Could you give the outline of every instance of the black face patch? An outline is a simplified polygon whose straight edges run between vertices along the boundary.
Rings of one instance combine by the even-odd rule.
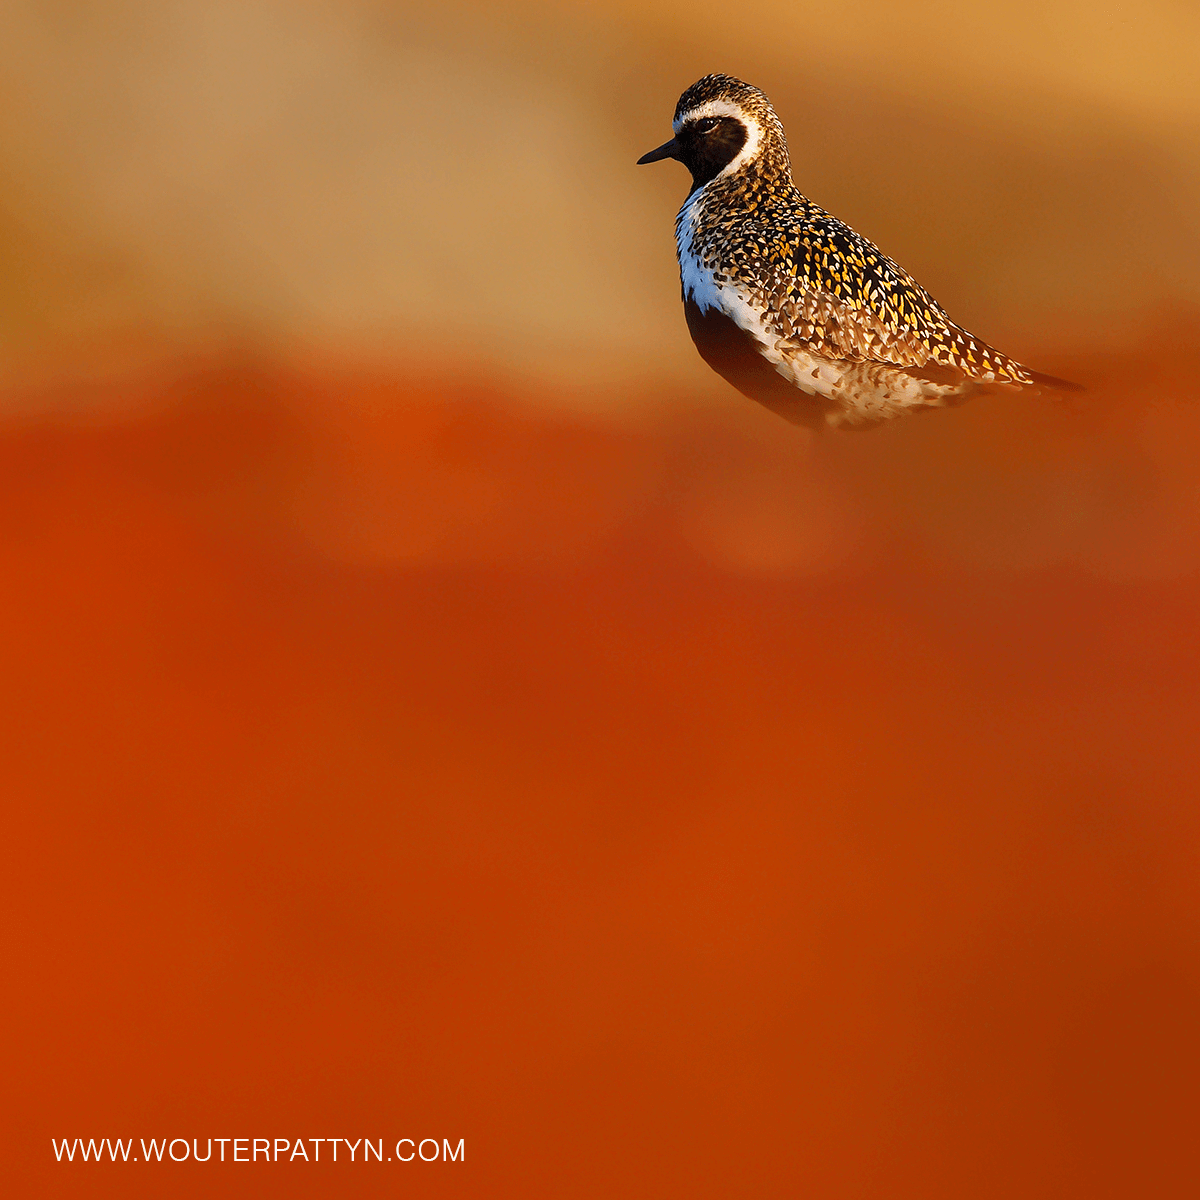
[[[733,117],[721,116],[688,121],[676,135],[679,159],[688,167],[693,179],[693,191],[715,178],[739,153],[747,142],[748,131],[742,122]]]

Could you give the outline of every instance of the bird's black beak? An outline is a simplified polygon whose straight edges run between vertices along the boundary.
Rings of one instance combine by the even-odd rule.
[[[663,160],[668,158],[679,159],[679,147],[677,142],[674,138],[659,147],[647,153],[637,160],[637,165],[643,165]]]

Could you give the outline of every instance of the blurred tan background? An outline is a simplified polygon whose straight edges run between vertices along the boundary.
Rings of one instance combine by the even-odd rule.
[[[444,363],[472,364],[510,379],[558,383],[557,400],[619,410],[625,385],[659,377],[678,381],[700,400],[729,394],[695,359],[678,311],[671,223],[687,178],[677,164],[635,169],[635,157],[664,139],[677,94],[703,72],[725,70],[763,86],[784,116],[800,188],[878,242],[970,328],[1026,360],[1055,346],[1088,348],[1115,339],[1136,343],[1161,305],[1200,302],[1200,9],[1182,0],[1099,7],[1077,0],[958,3],[727,3],[487,4],[220,0],[10,1],[3,18],[0,124],[0,360],[10,376],[165,347],[241,340],[391,357],[434,346]]]
[[[1200,1194],[1200,635],[1200,254],[1200,17],[1190,1],[1102,9],[1087,3],[448,4],[424,13],[388,2],[7,2],[0,23],[0,770],[9,857],[0,873],[5,993],[0,1169],[13,1196],[118,1196],[804,1197],[813,1200],[1190,1200]],[[762,85],[784,116],[799,185],[902,262],[969,328],[1034,366],[1088,386],[1072,402],[1004,394],[859,434],[813,438],[731,391],[694,354],[681,313],[671,227],[687,181],[679,164],[633,165],[665,137],[679,91],[712,69]],[[466,1138],[466,1161],[397,1176],[398,1163],[58,1163],[48,1138],[350,1135]]]

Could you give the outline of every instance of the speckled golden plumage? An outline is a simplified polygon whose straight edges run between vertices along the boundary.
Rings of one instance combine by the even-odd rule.
[[[691,168],[695,184],[676,221],[684,298],[704,315],[723,314],[751,339],[766,365],[805,394],[785,416],[804,424],[867,426],[914,408],[955,403],[983,387],[1070,386],[1031,371],[966,331],[906,272],[867,239],[805,197],[793,184],[786,140],[780,120],[762,91],[729,76],[710,74],[683,93],[675,113],[676,138],[641,161],[677,156]],[[735,379],[697,338],[703,356],[742,391],[766,402],[741,375]],[[693,312],[688,320],[697,336]]]

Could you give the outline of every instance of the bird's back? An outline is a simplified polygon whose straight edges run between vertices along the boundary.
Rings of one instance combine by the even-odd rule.
[[[788,179],[761,180],[752,169],[714,181],[688,198],[676,224],[684,294],[704,312],[717,309],[754,337],[771,369],[816,399],[824,424],[866,426],[913,408],[956,403],[984,386],[1033,384],[1033,376],[1025,368],[957,325],[923,287],[867,239],[805,197]]]

